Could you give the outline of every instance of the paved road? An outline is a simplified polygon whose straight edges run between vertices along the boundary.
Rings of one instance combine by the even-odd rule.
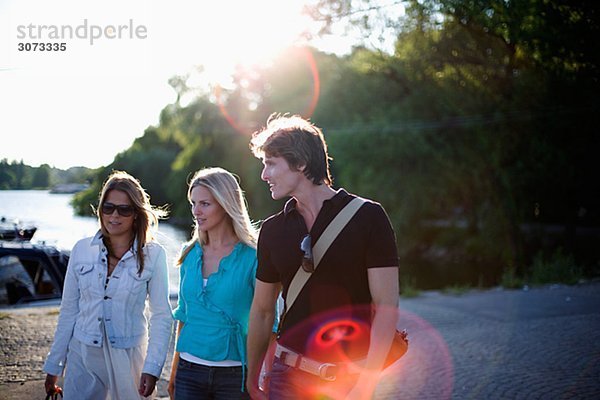
[[[409,330],[410,346],[408,354],[388,371],[376,393],[377,399],[600,399],[600,282],[571,286],[551,286],[527,290],[499,290],[473,291],[459,296],[445,295],[438,292],[427,292],[414,299],[402,299],[400,305],[401,318],[400,327]],[[43,375],[40,370],[51,342],[57,316],[57,307],[39,307],[15,310],[0,310],[0,399],[43,399]],[[169,369],[167,365],[159,383],[159,395],[164,398],[166,394],[165,385]]]
[[[473,291],[458,297],[431,292],[415,299],[402,299],[400,304],[401,312],[400,326],[408,328],[410,340],[409,351],[379,388],[377,398],[382,399],[600,399],[600,282],[575,286],[552,286],[527,290],[509,290]]]

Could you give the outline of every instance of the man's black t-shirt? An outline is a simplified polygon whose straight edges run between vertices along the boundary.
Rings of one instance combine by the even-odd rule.
[[[340,361],[346,357],[357,358],[364,356],[368,348],[368,338],[371,314],[371,298],[366,271],[370,268],[399,266],[395,236],[388,217],[380,204],[367,200],[336,238],[324,255],[317,269],[304,286],[292,308],[287,312],[280,328],[279,343],[309,357],[326,361]],[[304,220],[295,207],[297,202],[291,198],[286,204],[283,211],[267,219],[262,225],[258,242],[258,261],[257,278],[263,282],[272,283],[281,282],[283,286],[283,297],[285,298],[291,281],[300,266],[303,254],[300,248],[301,241],[308,232]],[[324,202],[310,232],[313,247],[327,226],[343,207],[355,197],[341,188],[335,196]]]

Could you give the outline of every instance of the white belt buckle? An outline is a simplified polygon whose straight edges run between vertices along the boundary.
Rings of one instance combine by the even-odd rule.
[[[326,369],[330,367],[336,367],[336,365],[335,364],[327,363],[322,363],[318,368],[319,377],[324,380],[329,381],[335,381],[336,379],[336,375],[331,376],[327,376],[326,373]]]

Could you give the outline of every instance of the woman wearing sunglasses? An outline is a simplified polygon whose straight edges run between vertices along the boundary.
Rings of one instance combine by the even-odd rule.
[[[208,168],[196,172],[188,186],[188,195],[195,226],[191,240],[183,246],[183,250],[178,262],[180,266],[180,284],[178,304],[173,316],[178,320],[177,343],[168,390],[171,397],[178,400],[197,399],[249,399],[245,386],[246,364],[246,343],[249,313],[253,296],[257,264],[256,253],[256,232],[250,220],[242,191],[235,177],[229,172],[220,168]]]
[[[45,389],[48,394],[57,391],[58,376],[64,374],[64,399],[137,399],[152,395],[166,358],[172,326],[172,316],[168,293],[168,278],[166,253],[162,246],[153,240],[152,229],[157,227],[159,218],[166,216],[166,211],[151,206],[148,195],[135,178],[125,172],[115,171],[107,179],[102,189],[97,214],[101,230],[94,236],[83,239],[76,243],[71,252],[64,285],[60,311],[54,341],[44,366],[46,374]],[[149,324],[145,315],[145,306],[147,299],[150,307]]]

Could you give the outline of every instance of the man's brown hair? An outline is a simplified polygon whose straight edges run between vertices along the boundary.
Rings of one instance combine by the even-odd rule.
[[[287,161],[290,167],[299,170],[304,167],[304,175],[316,185],[324,183],[331,186],[333,182],[330,174],[329,165],[330,158],[327,149],[327,145],[321,130],[309,121],[297,115],[292,116],[273,114],[268,118],[266,127],[254,133],[250,143],[250,149],[257,158],[272,157],[282,157]]]

